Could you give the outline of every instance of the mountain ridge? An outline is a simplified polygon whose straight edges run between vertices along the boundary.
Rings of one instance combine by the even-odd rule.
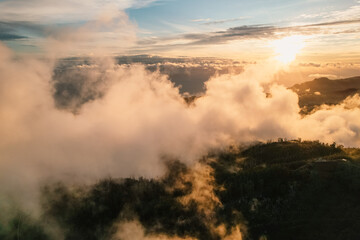
[[[306,114],[311,113],[318,106],[325,104],[330,105],[334,105],[338,104],[350,96],[354,96],[356,94],[360,94],[360,76],[355,76],[355,77],[333,80],[324,77],[322,78],[315,78],[314,80],[306,82],[300,84],[296,84],[289,88],[295,92],[299,97],[299,105],[301,108],[301,113]]]

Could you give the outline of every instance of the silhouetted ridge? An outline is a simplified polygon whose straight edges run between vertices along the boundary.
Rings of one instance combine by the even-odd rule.
[[[303,83],[299,84],[295,84],[291,89],[297,93],[299,97],[299,105],[302,109],[302,114],[307,114],[311,112],[317,106],[324,104],[333,105],[338,104],[345,99],[350,96],[360,93],[360,77],[352,77],[344,79],[332,80],[325,78],[319,78]]]

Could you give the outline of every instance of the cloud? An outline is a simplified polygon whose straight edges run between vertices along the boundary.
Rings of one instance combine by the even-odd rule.
[[[283,86],[271,83],[274,76],[281,68],[272,62],[247,66],[242,74],[232,73],[212,77],[206,84],[206,93],[191,106],[187,105],[179,91],[167,77],[159,72],[149,72],[141,65],[120,66],[113,59],[102,57],[114,43],[127,46],[135,40],[135,28],[123,11],[108,9],[103,14],[79,27],[37,28],[33,22],[42,15],[24,16],[24,22],[6,22],[7,34],[13,34],[11,26],[33,29],[47,36],[47,57],[40,59],[29,57],[16,57],[12,51],[0,43],[0,162],[0,193],[26,200],[26,204],[33,204],[37,196],[37,187],[41,182],[53,180],[92,182],[108,176],[119,177],[137,176],[158,177],[164,173],[162,156],[172,156],[191,165],[210,149],[234,144],[285,137],[290,138],[317,139],[330,143],[334,141],[347,146],[360,146],[359,97],[350,98],[336,107],[324,106],[318,111],[305,117],[299,116],[298,95]],[[79,50],[97,54],[90,68],[85,65],[71,73],[81,88],[80,98],[87,98],[92,87],[98,89],[101,96],[80,105],[77,116],[55,105],[54,98],[56,94],[56,73],[54,74],[55,59],[60,56],[67,55]],[[183,35],[195,45],[203,45],[226,42],[231,40],[253,38],[274,38],[276,32],[286,32],[293,28],[281,28],[254,24],[211,33]],[[10,19],[45,2],[39,1],[24,2],[19,0],[24,6],[8,15],[0,15]],[[61,11],[68,2],[60,3],[49,1],[50,14],[57,3]],[[136,223],[134,227],[140,239],[145,235]],[[65,87],[60,98],[64,98],[69,89]],[[90,43],[98,43],[103,42],[96,49]],[[234,237],[240,235],[239,230],[234,229]],[[264,85],[269,86],[269,91],[265,91]],[[12,4],[7,0],[0,4]],[[70,19],[74,13],[69,9]],[[323,26],[306,26],[302,28]],[[85,4],[81,1],[75,4]]]
[[[211,20],[210,18],[205,18],[207,19],[194,19],[190,21],[192,22],[207,22]]]
[[[29,44],[35,45],[44,52],[48,53],[51,52],[58,57],[63,56],[67,57],[70,55],[95,55],[99,50],[103,54],[109,54],[120,53],[129,47],[135,44],[137,27],[129,19],[125,12],[120,10],[108,8],[104,8],[98,13],[97,18],[90,21],[75,25],[48,25],[37,23],[21,21],[10,22],[0,21],[0,28],[3,38],[7,38],[12,37],[12,40],[27,39],[18,44],[25,46]]]
[[[204,19],[198,19],[190,20],[193,22],[197,22],[203,25],[214,25],[227,23],[232,22],[234,22],[246,19],[248,17],[240,17],[238,18],[225,19],[217,20],[211,20],[210,18]]]
[[[156,0],[124,0],[120,1],[112,0],[105,1],[97,0],[81,0],[75,1],[65,0],[61,1],[49,0],[4,0],[0,2],[0,20],[7,21],[22,21],[42,23],[52,22],[53,23],[65,23],[91,20],[96,17],[100,10],[109,6],[111,6],[118,10],[123,10],[129,8],[143,7],[155,1]]]
[[[103,90],[102,97],[84,104],[77,115],[57,108],[54,103],[54,87],[52,83],[54,65],[53,61],[29,58],[15,58],[12,51],[0,44],[0,143],[0,183],[0,192],[16,195],[31,202],[36,187],[40,182],[50,180],[93,181],[107,176],[120,177],[136,176],[155,177],[163,175],[162,156],[171,156],[189,164],[193,163],[210,149],[223,147],[231,144],[244,143],[260,140],[276,139],[280,137],[319,140],[331,143],[335,141],[346,146],[360,146],[360,108],[348,108],[347,104],[331,107],[325,107],[311,115],[304,117],[299,114],[298,96],[286,87],[271,83],[274,76],[281,68],[272,61],[254,65],[247,65],[242,74],[227,74],[215,76],[206,82],[206,92],[191,106],[187,105],[179,91],[165,76],[158,72],[150,72],[140,65],[121,66],[108,58],[94,58],[94,67],[83,69],[85,76],[98,88]],[[359,98],[352,98],[352,106]],[[268,90],[263,89],[266,84]]]
[[[300,63],[299,66],[302,67],[321,67],[321,64],[315,63]]]
[[[192,43],[194,44],[205,44],[222,43],[231,40],[243,38],[255,38],[268,37],[274,34],[275,27],[271,26],[254,25],[252,26],[243,26],[231,28],[225,31],[222,31],[216,32],[204,38],[203,36],[202,38],[196,37],[192,39],[196,40]],[[187,37],[189,36],[188,34]]]
[[[70,26],[55,28],[48,28],[45,33],[47,38],[46,45],[48,52],[53,51],[58,57],[61,55],[66,57],[70,55],[104,55],[118,53],[126,50],[136,42],[136,26],[132,23],[130,21],[126,13],[123,11],[111,8],[104,8],[97,18],[82,25],[78,26]]]
[[[246,19],[246,17],[241,17],[239,18],[225,19],[219,20],[209,21],[202,24],[205,25],[211,25],[222,24],[231,22],[235,22],[240,21]]]
[[[119,223],[117,227],[117,231],[113,237],[112,236],[112,240],[120,240],[118,239],[127,240],[195,240],[195,239],[188,237],[189,238],[170,237],[164,234],[146,234],[145,231],[144,227],[137,221],[130,221],[128,222],[123,222]]]
[[[333,11],[328,14],[323,17],[329,19],[344,20],[354,18],[359,18],[360,12],[360,5],[358,1],[358,5],[354,5],[352,6],[347,9],[338,11]]]
[[[137,221],[130,221],[124,222],[119,223],[117,227],[117,231],[111,240],[120,240],[118,239],[127,240],[195,240],[194,238],[188,237],[182,238],[174,236],[169,236],[162,234],[147,234],[143,226]],[[243,235],[240,230],[239,226],[232,228],[230,233],[222,237],[221,239],[228,240],[234,240],[232,239],[243,240]],[[215,230],[225,232],[227,231],[225,225],[221,225]]]
[[[332,74],[321,74],[317,73],[315,74],[310,74],[309,77],[314,79],[315,78],[322,78],[326,77],[324,78],[335,79],[339,79],[343,77]]]
[[[226,43],[227,41],[239,39],[247,39],[260,38],[262,37],[267,38],[273,36],[277,28],[273,26],[255,25],[249,26],[242,26],[238,27],[230,28],[224,31],[212,32],[213,33],[191,34],[186,34],[182,36],[185,40],[186,39],[192,40],[192,42],[186,45],[204,45],[213,44]]]
[[[357,5],[354,5],[347,8],[343,10],[320,12],[305,14],[300,15],[299,18],[308,19],[317,19],[321,21],[338,21],[351,19],[355,19],[359,18],[360,12],[360,8],[359,1],[357,1]]]
[[[67,56],[71,51],[73,55],[83,54],[88,55],[96,53],[99,49],[110,54],[120,53],[131,46],[135,42],[136,36],[136,25],[131,23],[124,10],[128,8],[143,7],[153,2],[152,0],[132,0],[118,1],[112,0],[106,1],[92,0],[88,1],[82,0],[76,2],[67,0],[61,2],[50,0],[29,0],[31,1],[18,0],[10,1],[0,1],[0,29],[1,33],[0,40],[13,40],[26,39],[26,41],[16,43],[20,45],[27,45],[29,41],[43,51],[48,52],[49,44],[58,55],[63,51]]]
[[[75,2],[67,0],[62,2],[39,0],[35,0],[27,1],[21,0],[7,1],[0,1],[0,21],[8,27],[4,32],[3,39],[12,40],[24,38],[33,39],[37,36],[36,44],[41,45],[41,39],[50,37],[55,38],[61,37],[66,31],[71,33],[73,37],[76,35],[74,29],[78,29],[81,34],[87,34],[92,31],[93,36],[92,45],[81,44],[77,47],[84,47],[81,51],[91,49],[98,44],[105,41],[107,42],[103,48],[113,53],[121,53],[128,50],[132,53],[138,53],[160,51],[166,51],[184,48],[198,48],[202,46],[225,44],[233,41],[261,39],[273,39],[291,34],[315,35],[346,34],[355,34],[359,32],[358,26],[360,21],[356,14],[347,14],[347,18],[342,17],[324,18],[320,21],[292,26],[281,26],[274,24],[245,25],[214,32],[189,32],[184,34],[161,37],[144,38],[136,43],[128,44],[117,44],[117,36],[122,35],[123,40],[127,36],[131,36],[135,39],[135,32],[120,34],[125,30],[130,28],[123,28],[113,24],[113,27],[107,26],[106,30],[102,29],[105,25],[96,24],[107,16],[109,12],[121,12],[125,9],[133,7],[141,7],[146,6],[155,1],[147,0],[140,1],[133,0],[119,1],[111,0],[106,2],[97,0],[87,1],[83,0]],[[206,25],[223,24],[229,22],[235,22],[245,18],[241,17],[239,18],[215,20],[207,19],[195,19],[190,21]],[[128,19],[127,26],[132,26],[131,29],[136,29],[136,24],[130,24]],[[118,49],[120,45],[125,45],[120,49]],[[99,27],[93,29],[94,25]],[[76,38],[80,39],[78,33]],[[351,8],[353,13],[355,8]]]
[[[293,86],[294,84],[301,83],[307,81],[311,81],[315,78],[324,77],[328,77],[331,79],[347,78],[360,75],[360,71],[359,64],[353,63],[317,63],[311,62],[309,63],[302,63],[294,65],[289,67],[288,71],[282,71],[276,74],[277,81],[282,84],[289,87]]]
[[[8,33],[0,33],[0,40],[5,41],[11,40],[26,39],[27,37],[19,35]]]
[[[341,20],[333,21],[329,21],[291,26],[282,26],[258,24],[259,25],[246,25],[225,29],[227,30],[213,32],[189,33],[173,36],[169,36],[162,38],[153,38],[149,40],[141,40],[134,49],[153,51],[154,50],[162,51],[160,50],[167,50],[177,48],[187,48],[191,47],[222,44],[226,44],[232,41],[239,40],[270,39],[275,39],[290,35],[325,35],[338,34],[357,33],[358,29],[357,27],[360,22],[360,19],[354,19]],[[170,40],[175,40],[184,40],[184,43],[178,43],[172,44]],[[205,24],[212,23],[208,21],[203,23]]]
[[[310,27],[327,26],[347,25],[352,24],[356,24],[360,23],[360,19],[347,19],[349,20],[344,20],[334,21],[324,22],[311,24],[300,26],[298,27],[305,28]]]
[[[29,37],[22,35],[24,34],[19,33],[19,29],[22,29],[27,28],[26,24],[23,25],[17,22],[15,23],[0,22],[0,40],[6,41],[10,40],[14,40],[25,39]]]

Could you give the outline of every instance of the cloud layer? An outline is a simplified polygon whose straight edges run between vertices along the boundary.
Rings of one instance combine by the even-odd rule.
[[[267,63],[247,66],[244,73],[224,75],[210,79],[206,84],[206,94],[195,102],[195,106],[187,106],[177,88],[166,77],[157,72],[149,73],[142,65],[123,66],[117,65],[110,59],[98,60],[95,68],[89,69],[88,78],[97,79],[99,87],[104,83],[106,89],[103,98],[84,105],[79,114],[75,116],[67,111],[59,110],[55,107],[51,82],[53,71],[53,64],[35,59],[16,59],[10,50],[1,45],[0,78],[0,133],[2,137],[0,141],[1,161],[0,160],[1,182],[9,183],[2,190],[12,191],[13,186],[28,188],[23,183],[34,184],[47,178],[88,180],[111,176],[119,177],[144,175],[148,177],[161,176],[163,169],[161,162],[162,156],[173,156],[185,162],[192,163],[212,148],[217,148],[235,143],[274,139],[278,137],[316,139],[330,143],[335,142],[349,146],[360,146],[360,125],[358,121],[360,114],[360,109],[356,107],[349,108],[348,102],[358,103],[360,99],[356,97],[339,106],[325,107],[311,115],[304,117],[299,115],[298,97],[295,93],[282,86],[269,83],[273,76],[280,68],[274,67],[273,63]],[[271,86],[268,95],[264,90],[264,84]]]

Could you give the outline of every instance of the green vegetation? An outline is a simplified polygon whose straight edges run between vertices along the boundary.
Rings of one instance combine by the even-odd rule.
[[[2,225],[0,222],[0,239],[3,240],[50,240],[50,238],[45,230],[44,226],[40,222],[21,212],[17,212],[14,216],[9,219],[7,224]]]
[[[296,240],[341,239],[355,240],[360,238],[360,206],[358,202],[360,195],[360,149],[346,149],[340,146],[300,140],[292,141],[280,140],[277,142],[261,143],[245,148],[231,147],[226,150],[209,154],[200,162],[210,167],[213,187],[215,195],[219,201],[211,210],[212,214],[207,213],[201,207],[205,204],[196,199],[181,201],[195,190],[195,185],[188,176],[192,174],[192,169],[177,161],[167,162],[168,173],[161,179],[104,179],[93,185],[85,186],[68,186],[62,183],[52,184],[42,187],[42,200],[44,213],[42,222],[36,221],[25,215],[16,215],[6,224],[0,225],[0,239],[27,239],[32,240],[53,239],[45,230],[44,223],[56,223],[60,228],[66,240],[85,240],[111,239],[118,223],[135,220],[140,222],[145,230],[145,234],[164,234],[169,236],[190,237],[197,239],[221,239],[221,234],[213,229],[221,225],[225,226],[228,234],[238,225],[243,226],[244,239]]]
[[[358,231],[360,224],[360,208],[358,201],[360,194],[360,167],[357,161],[347,154],[345,150],[334,145],[327,145],[316,142],[281,142],[255,145],[243,151],[221,154],[218,160],[212,163],[215,170],[215,177],[218,186],[224,186],[217,193],[224,207],[218,213],[219,217],[226,217],[228,223],[234,225],[237,217],[232,215],[234,211],[241,212],[248,223],[248,239],[257,239],[265,235],[269,239],[359,239],[360,235]],[[236,165],[243,170],[234,172],[228,167]],[[237,161],[245,157],[244,161]]]
[[[71,189],[61,184],[54,186],[48,186],[43,189],[44,203],[45,210],[48,216],[52,216],[65,230],[66,239],[71,240],[83,240],[109,239],[114,230],[114,223],[126,220],[131,220],[138,219],[142,225],[146,228],[147,233],[165,233],[170,236],[175,235],[182,237],[193,236],[199,239],[218,239],[210,231],[206,221],[206,216],[198,212],[196,203],[192,202],[187,206],[183,206],[178,199],[183,196],[191,193],[192,183],[181,180],[181,175],[185,173],[187,169],[184,165],[178,162],[170,162],[168,165],[169,171],[166,177],[160,180],[134,179],[107,179],[103,180],[91,187],[79,187]],[[181,187],[177,188],[174,186],[177,181],[182,181]]]

